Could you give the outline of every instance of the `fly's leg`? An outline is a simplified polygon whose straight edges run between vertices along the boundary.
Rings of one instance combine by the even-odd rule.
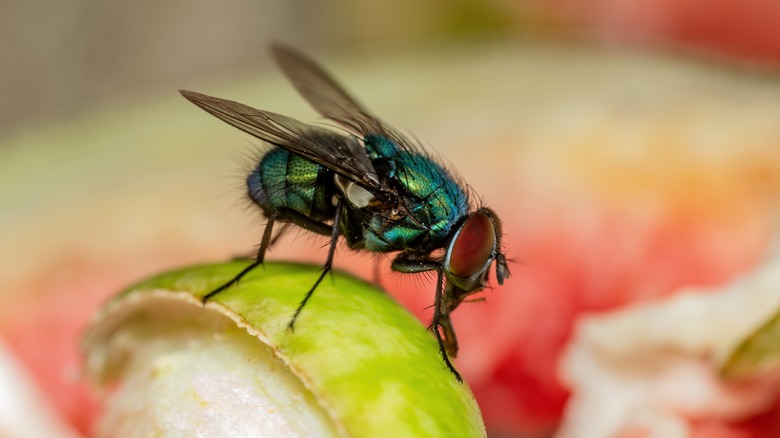
[[[408,273],[418,273],[436,270],[438,275],[434,303],[434,313],[432,322],[430,327],[438,344],[441,356],[445,364],[458,382],[462,382],[462,378],[450,360],[448,352],[454,357],[457,353],[458,347],[454,331],[449,316],[449,299],[444,296],[444,268],[439,262],[423,257],[402,253],[392,261],[391,268],[397,272]]]
[[[289,228],[290,224],[289,222],[285,222],[274,237],[270,240],[269,247],[274,246],[278,240],[282,237]]]
[[[275,246],[277,241],[284,235],[289,228],[291,224],[290,222],[283,222],[280,229],[276,232],[275,236],[272,237],[268,246],[269,249]],[[253,260],[257,257],[253,254],[248,255],[242,255],[234,256],[230,261],[240,261]]]
[[[205,295],[201,300],[204,304],[212,297],[235,284],[243,277],[250,272],[263,263],[265,252],[270,242],[274,223],[280,213],[280,210],[274,210],[270,215],[266,224],[261,242],[255,260],[230,280],[221,286]]]
[[[274,243],[285,230],[288,224],[286,222],[275,238],[272,239],[273,224],[278,220],[282,220],[290,222],[315,233],[329,235],[331,231],[330,225],[315,221],[289,208],[279,208],[271,213],[268,219],[258,251],[254,261],[230,280],[216,289],[208,293],[201,299],[204,304],[214,296],[230,287],[236,283],[247,274],[262,264],[264,260],[265,253],[268,247]]]
[[[455,340],[448,312],[446,315],[446,320],[442,321],[443,315],[442,302],[444,275],[444,270],[441,266],[438,270],[437,285],[434,303],[434,314],[431,326],[439,346],[440,353],[446,365],[455,377],[458,382],[462,383],[462,378],[451,362],[447,353],[451,350],[453,353],[457,353],[457,341]],[[445,334],[446,338],[446,343],[439,328],[441,327]]]
[[[378,286],[382,288],[381,275],[381,267],[382,269],[381,263],[382,259],[377,256],[377,257],[374,258],[372,277],[373,275],[373,283]]]
[[[439,326],[441,327],[444,334],[444,345],[445,349],[451,357],[456,358],[459,347],[456,335],[450,319],[449,314],[440,316],[440,322]]]
[[[320,275],[314,284],[301,301],[288,325],[289,330],[294,331],[294,324],[301,311],[325,276],[331,271],[334,254],[339,234],[339,225],[341,218],[341,202],[340,200],[336,207],[336,211],[331,232],[329,249],[326,261],[321,270]]]
[[[271,238],[268,248],[275,246],[276,242],[284,235],[289,228],[291,224],[290,222],[283,222],[281,227],[276,233],[276,235]],[[241,256],[236,256],[231,259],[231,261],[252,260],[257,259],[251,255],[239,255]]]
[[[454,285],[448,283],[443,293],[442,300],[442,312],[440,322],[444,334],[445,344],[447,351],[452,357],[456,357],[459,348],[457,338],[449,315],[464,301],[473,302],[485,301],[484,297],[472,299],[466,299],[471,294]]]

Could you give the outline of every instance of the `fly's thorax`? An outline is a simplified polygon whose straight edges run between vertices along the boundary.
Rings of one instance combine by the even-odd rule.
[[[366,221],[363,232],[366,249],[373,251],[411,251],[427,252],[444,247],[454,225],[468,214],[469,208],[467,194],[446,169],[424,154],[410,147],[399,147],[389,138],[379,135],[369,135],[364,138],[365,148],[379,177],[401,202],[397,205],[383,205],[376,208]],[[368,196],[358,196],[360,190],[346,196],[360,202],[370,210],[372,206]]]
[[[267,214],[282,207],[291,209],[315,220],[323,220],[332,219],[335,213],[335,208],[332,202],[334,190],[333,172],[326,168],[280,148],[273,148],[264,155],[256,167],[247,178],[247,185],[250,198],[255,203]]]
[[[366,135],[364,139],[365,148],[371,160],[388,159],[395,156],[399,149],[389,138],[376,134]]]
[[[385,181],[391,181],[395,179],[397,175],[396,159],[400,150],[391,140],[383,136],[377,135],[369,135],[364,138],[364,143],[366,151],[378,175]]]
[[[469,214],[469,205],[467,193],[452,177],[445,169],[425,155],[400,153],[397,168],[397,185],[404,201],[404,208],[408,213],[409,228],[423,227],[426,231],[431,242],[437,248],[443,247],[456,224]]]

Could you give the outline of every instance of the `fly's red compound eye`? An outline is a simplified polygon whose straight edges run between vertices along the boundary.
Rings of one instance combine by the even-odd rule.
[[[478,212],[471,215],[462,226],[452,245],[449,260],[449,272],[458,277],[467,278],[485,269],[485,265],[489,262],[496,244],[496,231],[492,220],[486,213]]]

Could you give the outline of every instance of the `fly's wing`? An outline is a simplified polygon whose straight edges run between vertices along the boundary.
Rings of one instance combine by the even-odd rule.
[[[276,43],[271,45],[271,52],[276,62],[301,95],[308,101],[313,108],[324,116],[337,122],[354,132],[365,134],[381,134],[385,133],[385,127],[353,98],[346,91],[326,70],[308,56],[293,48]]]
[[[316,111],[328,118],[337,122],[353,132],[360,134],[365,138],[372,136],[384,137],[392,142],[395,146],[417,154],[421,154],[414,142],[409,140],[406,136],[382,123],[359,103],[321,66],[317,62],[298,50],[275,42],[270,48],[275,61],[298,91]]]
[[[383,191],[375,170],[360,141],[354,137],[340,135],[327,129],[311,126],[288,117],[270,112],[255,109],[240,103],[185,90],[180,90],[181,94],[191,102],[223,121],[253,136],[303,157],[334,171],[343,177],[361,186],[375,195],[387,195]]]

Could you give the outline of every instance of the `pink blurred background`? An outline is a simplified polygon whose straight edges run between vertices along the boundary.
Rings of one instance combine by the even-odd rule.
[[[258,145],[201,114],[177,96],[177,88],[193,88],[306,120],[317,119],[270,64],[264,47],[272,39],[297,44],[325,63],[378,115],[412,132],[436,150],[504,220],[514,277],[504,286],[487,291],[488,302],[460,308],[454,320],[463,345],[458,363],[478,398],[491,436],[547,436],[554,432],[568,396],[556,373],[557,362],[579,316],[662,297],[685,285],[718,285],[751,268],[763,256],[775,227],[776,199],[780,185],[780,82],[777,75],[780,51],[780,6],[760,2],[694,1],[629,3],[609,0],[400,2],[231,1],[223,2],[137,2],[125,5],[82,2],[0,3],[0,51],[5,61],[0,76],[0,188],[0,225],[3,245],[0,335],[70,425],[85,434],[97,408],[79,378],[78,336],[93,309],[108,296],[142,277],[185,264],[221,260],[251,251],[261,232],[259,214],[240,208],[242,160]],[[425,321],[433,289],[428,281],[390,273],[385,259],[382,284]],[[736,421],[698,425],[744,437],[779,428],[774,411]],[[269,258],[321,261],[321,255],[300,256],[321,246],[319,240],[302,238],[284,239]],[[341,251],[337,265],[370,278],[374,258]]]

